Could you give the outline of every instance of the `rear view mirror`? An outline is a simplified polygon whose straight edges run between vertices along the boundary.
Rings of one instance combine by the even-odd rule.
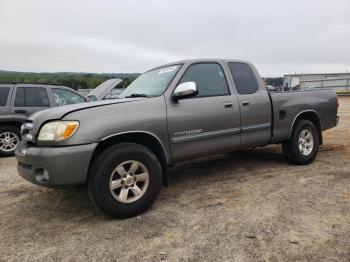
[[[191,97],[196,96],[198,93],[197,87],[195,82],[186,82],[182,83],[175,88],[173,95],[173,99],[176,101],[179,99]]]

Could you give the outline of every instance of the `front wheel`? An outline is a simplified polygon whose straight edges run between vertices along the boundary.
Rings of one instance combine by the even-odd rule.
[[[149,208],[156,199],[160,191],[162,182],[162,173],[160,164],[156,156],[149,150],[142,145],[131,143],[123,143],[106,148],[94,161],[90,172],[87,186],[90,197],[92,201],[101,211],[110,216],[116,218],[127,218],[140,214]]]
[[[309,164],[313,162],[317,154],[319,143],[319,134],[317,129],[311,121],[307,120],[298,120],[295,125],[292,132],[291,138],[287,141],[283,143],[282,148],[286,159],[290,162],[295,164],[304,165]]]

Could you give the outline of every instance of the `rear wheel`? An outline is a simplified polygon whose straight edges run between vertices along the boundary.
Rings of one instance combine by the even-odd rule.
[[[115,218],[126,218],[138,215],[148,209],[156,199],[160,191],[162,182],[162,175],[160,163],[154,154],[149,150],[143,146],[132,143],[124,143],[109,147],[100,154],[93,163],[88,180],[88,189],[89,195],[94,204],[103,212],[108,215]]]
[[[296,123],[294,128],[292,132],[291,138],[287,141],[283,143],[282,148],[286,159],[290,162],[295,164],[304,165],[312,163],[315,158],[317,154],[319,143],[319,135],[316,127],[311,121],[307,120],[298,120]]]
[[[18,143],[20,139],[20,129],[14,126],[1,126],[0,129],[0,156],[6,156],[6,157],[15,155],[14,154],[14,152],[17,147]]]

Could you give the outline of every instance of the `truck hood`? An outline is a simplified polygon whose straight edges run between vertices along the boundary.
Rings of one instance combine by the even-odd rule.
[[[101,101],[89,102],[69,105],[52,108],[37,112],[28,117],[28,121],[33,123],[35,129],[40,128],[43,123],[49,121],[55,120],[59,120],[71,113],[82,110],[92,108],[105,106],[118,104],[123,103],[129,103],[136,102],[141,100],[150,99],[148,98],[125,98],[123,99],[105,100]]]
[[[88,97],[93,99],[94,96],[96,100],[101,100],[110,92],[119,84],[124,80],[119,79],[115,78],[117,79],[110,79],[102,83],[93,90],[87,95]]]

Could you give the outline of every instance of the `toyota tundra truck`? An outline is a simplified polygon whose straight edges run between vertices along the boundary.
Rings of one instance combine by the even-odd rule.
[[[162,186],[168,184],[167,168],[179,162],[206,156],[264,146],[271,144],[281,144],[286,160],[292,164],[304,165],[312,163],[316,156],[319,145],[323,143],[322,132],[337,125],[338,100],[334,90],[315,90],[284,92],[268,92],[256,69],[251,63],[237,60],[203,59],[182,61],[158,67],[144,73],[128,86],[118,99],[63,106],[38,112],[34,114],[25,121],[21,129],[22,140],[16,150],[19,174],[25,179],[37,185],[49,187],[86,184],[92,202],[104,213],[115,218],[125,218],[137,215],[148,209],[156,199]]]

